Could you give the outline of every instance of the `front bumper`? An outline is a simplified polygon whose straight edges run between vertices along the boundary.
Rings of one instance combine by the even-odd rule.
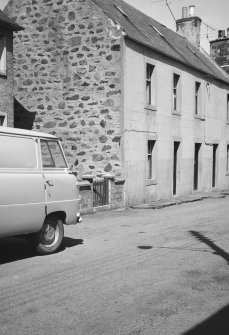
[[[81,218],[80,213],[77,213],[76,223],[81,223],[82,221],[82,216]]]

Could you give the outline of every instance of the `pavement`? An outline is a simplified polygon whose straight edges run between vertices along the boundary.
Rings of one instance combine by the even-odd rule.
[[[170,206],[199,201],[206,199],[216,199],[225,198],[223,197],[229,196],[229,190],[225,190],[223,191],[217,191],[200,193],[196,193],[189,195],[181,196],[176,198],[154,201],[149,203],[145,203],[136,205],[131,205],[130,207],[134,209],[158,209],[166,207],[170,207]]]

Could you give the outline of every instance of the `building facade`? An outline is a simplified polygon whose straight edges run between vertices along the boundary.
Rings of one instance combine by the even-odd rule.
[[[14,122],[14,109],[13,86],[14,79],[13,74],[13,31],[18,31],[22,28],[16,24],[0,10],[0,126],[13,126]]]
[[[54,134],[62,140],[67,156],[78,175],[83,181],[83,200],[85,208],[100,204],[93,201],[92,185],[95,193],[109,193],[103,204],[112,208],[131,205],[190,194],[194,192],[227,189],[229,185],[229,122],[229,79],[220,68],[184,37],[172,31],[121,0],[49,0],[45,1],[27,0],[10,0],[5,12],[26,28],[15,36],[15,98],[24,110],[24,114],[18,111],[16,126],[28,127],[25,114],[33,113],[34,117],[31,127]],[[98,178],[102,178],[109,183],[96,187]]]

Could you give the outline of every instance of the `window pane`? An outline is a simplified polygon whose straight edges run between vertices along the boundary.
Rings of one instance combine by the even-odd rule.
[[[178,88],[179,80],[180,76],[176,74],[173,74],[173,109],[176,110],[178,109],[179,102],[178,101],[178,92],[179,86]]]
[[[156,102],[156,93],[155,78],[155,74],[154,70],[155,66],[147,63],[146,66],[146,103],[149,105],[155,104]]]
[[[56,141],[49,141],[41,140],[41,144],[42,160],[43,167],[52,168],[66,168],[67,166],[63,155],[58,142]]]
[[[5,38],[4,36],[0,36],[0,73],[1,73],[5,74],[6,72],[6,51],[5,42]]]
[[[51,153],[55,163],[55,166],[58,168],[66,168],[67,166],[63,155],[59,144],[57,141],[50,141],[48,142]]]
[[[41,147],[42,163],[43,167],[55,167],[55,164],[50,151],[49,148],[48,143],[46,141],[42,141],[41,139]]]
[[[35,140],[31,138],[16,137],[10,136],[0,135],[0,168],[36,168],[37,165],[36,146]]]
[[[5,118],[7,118],[3,115],[0,115],[0,126],[3,126],[5,122]]]
[[[155,163],[153,167],[153,151],[155,143],[155,141],[153,140],[149,140],[148,143],[148,179],[150,179],[155,178],[156,174],[156,168]]]

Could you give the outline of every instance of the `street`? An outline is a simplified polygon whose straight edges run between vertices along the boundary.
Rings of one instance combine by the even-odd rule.
[[[93,215],[84,215],[82,223],[76,226],[65,227],[65,237],[62,249],[58,253],[48,256],[39,256],[31,252],[26,241],[18,238],[0,238],[0,335],[19,335],[53,335],[73,334],[80,335],[175,335],[181,334],[192,335],[196,334],[221,335],[229,335],[229,196],[222,199],[211,199],[158,209],[130,209],[123,211],[100,212]]]

